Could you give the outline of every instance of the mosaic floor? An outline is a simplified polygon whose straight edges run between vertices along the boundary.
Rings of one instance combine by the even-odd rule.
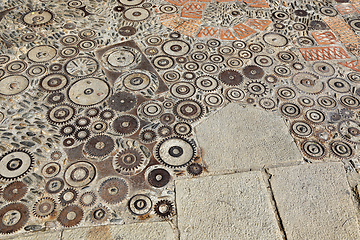
[[[107,0],[72,0],[68,1],[50,0],[34,1],[2,0],[0,8],[0,207],[0,233],[9,235],[46,229],[107,224],[161,221],[172,220],[176,215],[174,180],[200,176],[206,172],[207,165],[203,161],[193,128],[209,116],[231,102],[282,113],[296,144],[307,161],[321,161],[325,158],[355,161],[353,157],[359,155],[360,133],[360,61],[356,60],[360,53],[360,0],[317,1],[305,0],[292,1],[254,0],[233,1],[223,0]]]

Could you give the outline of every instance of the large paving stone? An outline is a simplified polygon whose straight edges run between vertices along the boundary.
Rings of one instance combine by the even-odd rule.
[[[178,215],[178,222],[181,240],[210,240],[221,239],[225,240],[240,239],[254,239],[261,240],[282,239],[272,208],[267,191],[260,172],[249,172],[245,173],[240,173],[183,180],[176,181],[176,195]]]
[[[176,238],[173,230],[168,222],[155,222],[151,223],[145,223],[122,225],[109,225],[97,227],[85,228],[70,229],[63,232],[63,236],[62,240],[123,240],[140,240],[144,239],[149,240],[175,240]]]
[[[269,171],[272,175],[271,180],[271,185],[278,208],[285,230],[288,239],[327,239],[332,240],[337,239],[341,240],[352,239],[360,239],[358,222],[353,204],[351,198],[351,191],[349,188],[344,169],[341,163],[321,163],[317,164],[308,164],[299,166],[276,168]]]
[[[302,157],[293,140],[289,133],[289,130],[280,116],[275,113],[252,107],[244,107],[235,103],[230,103],[224,108],[212,116],[196,127],[196,135],[205,161],[209,166],[208,171],[214,171],[231,170],[247,168],[260,168],[264,166],[293,161],[299,161]]]

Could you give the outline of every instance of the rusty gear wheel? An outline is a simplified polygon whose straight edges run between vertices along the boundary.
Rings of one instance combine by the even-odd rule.
[[[14,203],[7,205],[1,209],[0,210],[0,233],[5,234],[9,234],[17,231],[23,227],[26,223],[28,221],[29,215],[29,211],[27,207],[24,204],[20,203]]]
[[[243,82],[243,78],[242,74],[235,70],[229,69],[228,70],[222,71],[219,75],[219,80],[226,85],[231,86],[235,86],[239,85]]]
[[[143,131],[139,134],[140,141],[144,143],[145,144],[149,144],[155,142],[156,140],[157,135],[156,132],[150,129],[147,129]]]
[[[59,201],[63,207],[64,206],[72,203],[77,199],[78,195],[78,192],[73,188],[67,188],[62,191],[59,196]]]
[[[108,208],[104,206],[97,206],[99,207],[95,207],[92,211],[91,209],[90,216],[90,218],[93,223],[102,223],[106,222],[109,218],[110,216],[110,212]]]
[[[125,136],[129,136],[135,133],[138,129],[140,125],[139,121],[135,116],[131,115],[124,115],[120,116],[114,120],[112,126],[115,132],[121,135]]]
[[[36,202],[33,208],[33,215],[39,218],[43,218],[48,216],[52,214],[56,208],[56,203],[54,199],[47,197],[46,198],[42,198]]]
[[[154,209],[155,213],[160,217],[163,218],[167,218],[171,217],[174,213],[174,205],[171,201],[167,200],[161,200],[155,204]]]
[[[87,141],[84,147],[85,152],[94,157],[104,157],[111,153],[114,149],[115,145],[114,141],[110,136],[104,135],[96,135],[98,136],[94,136]]]
[[[102,183],[99,190],[99,194],[100,196],[106,203],[111,204],[116,204],[122,202],[126,197],[128,193],[128,186],[126,182],[123,179],[114,177],[106,180]]]
[[[11,202],[13,201],[17,201],[24,197],[27,192],[27,186],[24,182],[20,181],[16,181],[9,184],[4,188],[3,193],[3,198],[7,201]]]
[[[196,163],[194,163],[190,164],[187,168],[187,172],[192,175],[194,176],[198,176],[199,175],[203,172],[203,168],[200,164]]]
[[[61,212],[58,217],[57,220],[62,226],[67,227],[71,227],[75,226],[79,224],[83,217],[83,212],[82,208],[76,205],[72,205],[65,207]]]
[[[148,175],[147,179],[150,185],[154,187],[159,188],[163,187],[169,183],[171,177],[170,173],[166,170],[161,168],[157,168],[157,169],[152,170]]]
[[[120,173],[125,172],[129,172],[136,171],[144,162],[145,157],[144,156],[140,151],[134,148],[129,148],[119,152],[114,161],[114,167],[116,171]]]

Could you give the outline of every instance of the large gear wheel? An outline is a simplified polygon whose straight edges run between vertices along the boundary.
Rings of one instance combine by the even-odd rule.
[[[171,178],[171,177],[170,173],[166,170],[161,168],[157,168],[151,171],[150,171],[147,177],[147,179],[150,185],[156,188],[160,188],[166,186],[169,182]]]
[[[116,204],[122,202],[126,197],[128,193],[128,186],[126,182],[123,179],[114,177],[106,180],[102,183],[99,190],[99,194],[100,196],[106,203],[111,204]]]
[[[132,214],[140,216],[149,213],[152,208],[153,205],[151,200],[148,196],[141,194],[139,194],[134,196],[129,200],[128,205],[129,209]]]
[[[348,119],[347,120],[341,121],[338,125],[338,131],[341,137],[345,140],[351,143],[356,144],[360,144],[360,123],[356,121]]]
[[[70,100],[73,103],[80,106],[90,106],[98,104],[105,100],[110,94],[111,90],[110,85],[105,81],[99,78],[91,77],[81,79],[73,83],[68,89],[67,93]]]
[[[85,152],[89,154],[90,156],[95,157],[101,158],[106,156],[110,154],[114,149],[115,145],[114,141],[110,136],[104,135],[98,135],[91,137],[86,143],[84,147]]]
[[[174,136],[174,137],[167,138],[163,140],[156,145],[154,155],[158,161],[169,167],[177,168],[186,166],[190,164],[194,158],[196,154],[196,149],[193,143],[186,139],[186,138]]]
[[[257,66],[253,65],[250,65],[243,68],[243,74],[250,79],[259,79],[263,77],[264,75],[264,70],[261,68]]]
[[[39,84],[39,85],[41,88],[43,90],[47,92],[55,92],[59,91],[63,89],[68,85],[69,81],[68,77],[66,75],[58,73],[51,73],[53,74],[49,74],[42,78]]]
[[[14,203],[7,205],[1,209],[0,210],[0,233],[4,234],[8,234],[13,233],[19,230],[25,225],[28,220],[29,216],[29,211],[28,209],[24,204],[20,203]]]
[[[21,177],[25,175],[30,171],[33,166],[34,162],[34,158],[32,154],[29,152],[25,150],[21,149],[17,149],[8,152],[1,156],[0,161],[0,177],[1,179],[10,180],[14,180]]]
[[[83,213],[84,215],[82,208],[76,205],[71,205],[66,207],[60,212],[60,213],[57,219],[57,220],[62,226],[67,227],[72,227],[78,225],[81,221],[83,217]]]
[[[311,73],[302,72],[294,75],[291,81],[296,88],[301,91],[310,94],[317,94],[321,93],[324,89],[324,83],[318,77]]]

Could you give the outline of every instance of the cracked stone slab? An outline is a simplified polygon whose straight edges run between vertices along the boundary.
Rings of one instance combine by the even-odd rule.
[[[262,239],[266,240],[277,239],[282,239],[280,232],[262,176],[261,172],[248,172],[244,173],[240,173],[183,180],[176,181],[176,194],[178,217],[178,223],[180,234],[180,239],[188,240],[191,239],[201,240],[218,239]]]
[[[196,135],[205,161],[209,166],[208,171],[217,171],[232,170],[248,168],[260,168],[266,165],[271,165],[288,162],[299,161],[302,157],[293,140],[286,125],[280,116],[275,113],[252,107],[244,107],[235,103],[230,103],[224,108],[200,124],[196,128]]]
[[[270,180],[275,199],[285,230],[288,239],[337,239],[341,240],[352,239],[360,239],[358,220],[355,215],[355,210],[351,198],[351,191],[348,184],[342,163],[320,163],[318,164],[308,164],[304,165],[271,169],[269,171],[272,175]]]
[[[153,222],[151,223],[144,223],[124,225],[108,225],[96,227],[82,228],[64,230],[62,240],[100,240],[104,239],[109,240],[137,240],[141,239],[152,240],[157,240],[161,239],[166,240],[175,240],[176,237],[172,228],[168,222]]]

